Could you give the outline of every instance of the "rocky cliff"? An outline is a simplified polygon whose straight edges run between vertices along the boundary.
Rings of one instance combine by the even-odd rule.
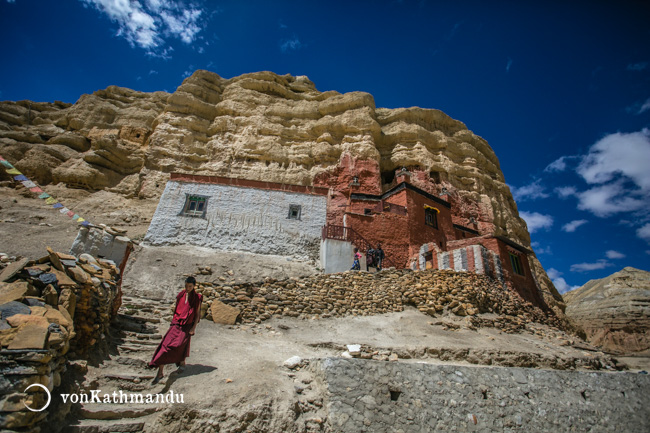
[[[0,153],[21,171],[41,184],[58,183],[74,188],[109,191],[127,198],[158,199],[171,172],[206,174],[307,185],[328,186],[339,192],[346,188],[353,175],[359,176],[366,191],[380,192],[392,183],[395,169],[406,166],[413,174],[412,179],[420,187],[434,194],[447,189],[451,203],[463,213],[458,223],[467,223],[473,218],[482,232],[506,236],[530,248],[530,236],[502,175],[497,157],[486,141],[468,130],[464,124],[437,110],[413,107],[393,109],[376,108],[372,95],[362,92],[340,93],[333,91],[320,92],[307,77],[258,72],[227,79],[210,72],[200,70],[188,77],[173,94],[163,92],[145,93],[113,86],[82,97],[74,104],[21,101],[0,103]],[[537,259],[532,256],[531,265],[549,303],[559,310],[565,306]]]
[[[589,281],[583,286],[564,295],[567,305],[566,312],[568,316],[577,322],[584,330],[590,343],[612,352],[626,354],[650,350],[650,272],[628,267],[622,270],[602,279]]]

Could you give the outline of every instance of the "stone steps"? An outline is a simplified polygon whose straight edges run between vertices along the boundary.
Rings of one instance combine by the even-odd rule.
[[[132,382],[137,383],[145,382],[154,378],[154,374],[126,374],[121,372],[119,373],[105,373],[100,377],[111,380],[124,380]]]
[[[122,321],[126,320],[129,321],[133,321],[141,323],[156,323],[156,324],[161,322],[161,319],[157,317],[138,316],[132,315],[128,315],[120,313],[118,313],[117,316],[117,321]]]
[[[155,376],[155,371],[146,369],[147,363],[163,337],[158,327],[164,327],[164,322],[169,314],[169,304],[143,298],[123,297],[122,306],[112,324],[110,341],[120,355],[107,359],[98,367],[89,367],[93,370],[87,377],[95,377],[90,384],[95,389],[99,389],[110,394],[114,391],[140,394],[150,392],[151,387],[150,382]],[[143,430],[147,420],[151,420],[162,407],[158,405],[93,403],[83,405],[77,410],[78,422],[65,428],[62,432],[81,433],[99,433],[138,432]]]
[[[160,341],[152,340],[138,339],[128,338],[123,342],[126,344],[132,345],[131,344],[147,346],[155,347],[159,345]]]
[[[61,433],[116,433],[139,432],[144,429],[145,423],[143,422],[121,422],[121,420],[106,420],[84,419],[75,424],[66,427],[65,426]]]
[[[148,406],[125,403],[123,404],[91,404],[83,405],[79,412],[79,416],[87,420],[114,420],[140,418],[156,412],[163,407],[147,405]]]
[[[154,327],[145,323],[133,321],[117,320],[111,324],[116,328],[121,330],[133,332],[141,334],[157,334],[158,332],[157,327]]]
[[[113,359],[112,361],[123,366],[136,367],[134,368],[142,369],[146,368],[148,362],[143,359],[124,356],[120,356]]]

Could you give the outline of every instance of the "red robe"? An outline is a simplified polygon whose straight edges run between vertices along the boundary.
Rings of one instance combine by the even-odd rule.
[[[185,297],[186,291],[184,290],[177,295],[174,315],[170,327],[155,352],[149,364],[150,367],[156,367],[167,364],[182,362],[189,355],[191,335],[189,333],[193,326],[197,314],[200,314],[200,308],[202,301],[202,295],[193,291],[189,293],[188,302],[185,302]]]

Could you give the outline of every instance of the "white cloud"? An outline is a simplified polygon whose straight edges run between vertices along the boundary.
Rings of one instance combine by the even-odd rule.
[[[511,190],[514,199],[518,202],[522,202],[528,200],[534,200],[542,198],[546,198],[550,195],[544,192],[545,187],[541,185],[539,179],[532,183],[518,188],[513,186],[509,186]]]
[[[544,215],[537,212],[527,212],[523,211],[519,213],[521,218],[525,220],[527,224],[529,232],[532,233],[537,231],[541,229],[549,229],[553,224],[553,217],[549,215]]]
[[[594,184],[602,184],[613,180],[617,174],[627,177],[644,191],[650,191],[650,141],[650,130],[644,128],[641,132],[627,133],[617,133],[606,136],[591,147],[588,154],[583,158],[577,170],[587,183]]]
[[[186,78],[190,76],[195,72],[194,67],[193,65],[189,65],[187,70],[183,73],[183,78]]]
[[[167,26],[170,33],[179,38],[186,44],[191,44],[195,39],[197,35],[202,29],[198,19],[201,17],[202,11],[198,9],[185,9],[181,10],[164,10],[160,12],[160,16]]]
[[[563,156],[558,159],[554,161],[545,168],[544,171],[551,172],[561,172],[565,170],[566,168],[566,158],[567,157]]]
[[[150,70],[149,75],[157,75],[158,73],[158,71],[154,70]]]
[[[592,188],[586,191],[582,192],[576,194],[579,200],[578,209],[588,211],[599,217],[606,217],[617,213],[637,211],[647,207],[647,202],[639,192],[631,191],[625,189],[622,181],[616,182]]]
[[[554,191],[558,194],[559,198],[565,199],[571,196],[572,196],[576,195],[577,191],[576,187],[571,186],[567,186],[565,187],[559,187],[554,189]]]
[[[637,113],[637,114],[641,114],[649,110],[650,110],[650,98],[648,98],[641,106]]]
[[[606,253],[606,257],[609,259],[621,259],[626,257],[626,255],[614,250],[608,250]]]
[[[648,223],[643,226],[638,229],[637,229],[636,233],[638,237],[650,243],[650,223]]]
[[[536,254],[552,254],[552,252],[550,246],[544,247],[543,248],[539,242],[533,242],[532,241],[531,246],[534,250]]]
[[[119,28],[116,35],[125,38],[132,47],[140,47],[153,56],[169,58],[171,47],[164,47],[166,38],[169,36],[177,38],[187,44],[192,43],[205,24],[200,21],[203,14],[202,10],[192,7],[188,7],[179,1],[145,0],[145,7],[137,0],[79,0],[86,4],[95,6],[96,9],[107,15],[110,20],[118,24]]]
[[[581,220],[574,220],[564,225],[563,225],[562,229],[563,231],[571,233],[576,231],[576,229],[582,225],[586,224],[588,221],[583,219]]]
[[[570,270],[573,272],[584,272],[602,269],[613,265],[603,258],[594,263],[583,263],[575,264],[571,265]]]
[[[285,40],[280,44],[280,48],[282,52],[286,52],[292,50],[296,50],[300,49],[302,45],[299,39],[294,37],[293,39]]]
[[[508,73],[511,68],[512,64],[513,64],[513,60],[510,58],[508,58],[508,61],[506,67],[506,72]]]
[[[569,156],[563,156],[557,159],[548,165],[544,170],[546,172],[561,172],[566,170],[568,162],[576,159],[580,157],[571,155]]]
[[[559,292],[559,293],[563,294],[569,291],[579,288],[581,286],[569,286],[565,279],[561,277],[562,273],[551,267],[547,272],[547,274],[552,281],[554,285]]]
[[[627,70],[634,71],[641,71],[645,70],[648,66],[648,62],[642,62],[634,64],[630,64],[627,66]]]

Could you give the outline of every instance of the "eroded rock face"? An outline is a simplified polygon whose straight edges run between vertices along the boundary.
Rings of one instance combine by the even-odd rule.
[[[600,280],[591,280],[583,286],[564,295],[567,305],[566,314],[585,330],[590,343],[612,352],[626,354],[650,350],[650,272],[628,267],[622,270]]]
[[[128,197],[159,198],[170,172],[215,175],[334,188],[333,203],[340,201],[353,176],[358,176],[366,192],[378,193],[392,183],[396,169],[406,167],[411,171],[413,182],[422,189],[437,194],[446,189],[451,204],[461,211],[456,223],[468,225],[472,218],[482,232],[507,236],[526,247],[530,247],[530,236],[503,177],[497,157],[486,141],[468,130],[465,125],[440,111],[415,107],[394,109],[376,108],[372,95],[362,92],[339,93],[334,91],[320,92],[307,77],[258,72],[227,79],[210,72],[199,70],[185,80],[174,93],[144,93],[113,86],[82,97],[73,105],[61,103],[0,102],[0,153],[23,172],[40,183],[64,183],[70,187],[98,190],[105,189]],[[561,299],[534,256],[530,267],[537,270],[538,281],[552,303]]]

